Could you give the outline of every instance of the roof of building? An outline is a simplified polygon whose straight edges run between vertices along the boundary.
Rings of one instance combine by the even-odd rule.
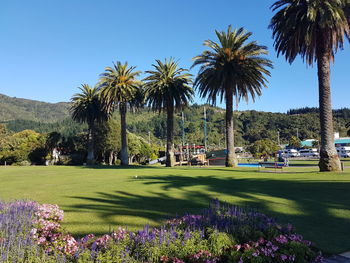
[[[301,141],[301,146],[304,147],[312,147],[313,141],[315,141],[315,139],[306,139],[308,140]]]
[[[339,138],[334,140],[334,143],[337,144],[350,144],[350,137],[342,137],[344,138]],[[312,147],[313,140],[314,142],[315,140],[313,139],[308,139],[301,142],[302,147]]]
[[[335,144],[350,144],[350,137],[345,137],[343,138],[335,139]]]

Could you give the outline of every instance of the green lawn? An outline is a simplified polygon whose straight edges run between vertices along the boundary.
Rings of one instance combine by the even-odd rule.
[[[262,172],[252,168],[230,169],[213,167],[209,168],[173,168],[151,167],[110,168],[62,167],[0,167],[0,199],[8,200],[29,198],[42,203],[58,204],[65,212],[65,228],[77,236],[92,232],[98,234],[104,233],[119,225],[127,226],[131,229],[136,229],[147,223],[154,225],[160,224],[165,217],[188,212],[194,213],[207,206],[210,199],[217,198],[235,204],[258,208],[269,215],[277,217],[279,221],[292,223],[306,238],[316,242],[321,249],[330,253],[342,252],[350,249],[350,170],[340,174],[320,173],[314,168],[287,168],[281,173]]]

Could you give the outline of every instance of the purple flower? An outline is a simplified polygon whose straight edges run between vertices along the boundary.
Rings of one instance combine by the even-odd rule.
[[[286,261],[288,258],[288,256],[283,254],[280,255],[282,256],[280,256],[282,261]]]

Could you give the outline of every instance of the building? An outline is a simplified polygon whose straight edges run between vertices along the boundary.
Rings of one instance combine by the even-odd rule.
[[[336,132],[334,135],[334,139],[335,147],[348,146],[350,146],[350,137],[341,137],[339,136],[339,132]],[[302,147],[311,147],[313,146],[313,142],[317,140],[313,139],[308,139],[301,142]]]

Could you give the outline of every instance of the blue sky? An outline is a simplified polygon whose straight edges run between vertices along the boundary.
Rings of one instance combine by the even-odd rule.
[[[268,89],[264,89],[263,95],[254,102],[240,102],[239,110],[251,109],[276,112],[284,112],[293,107],[318,106],[318,88],[316,67],[307,67],[299,58],[290,66],[283,57],[277,58],[273,46],[271,31],[267,28],[272,15],[270,8],[273,0],[247,0],[243,1],[223,0],[214,1],[204,0],[136,0],[132,1],[106,0],[0,0],[0,93],[12,96],[52,102],[69,101],[72,95],[78,91],[77,87],[83,83],[93,85],[97,82],[99,74],[114,61],[127,61],[142,71],[150,69],[155,60],[167,58],[171,56],[177,58],[182,67],[189,68],[192,63],[191,59],[203,51],[203,41],[207,39],[216,40],[214,30],[225,30],[229,24],[235,27],[243,27],[254,33],[251,39],[269,47],[269,58],[275,63]],[[348,83],[349,75],[350,47],[347,43],[344,50],[338,52],[335,63],[332,67],[332,96],[333,108],[349,107],[350,88]],[[196,95],[195,102],[200,103],[205,102]],[[191,71],[196,74],[197,68]]]

